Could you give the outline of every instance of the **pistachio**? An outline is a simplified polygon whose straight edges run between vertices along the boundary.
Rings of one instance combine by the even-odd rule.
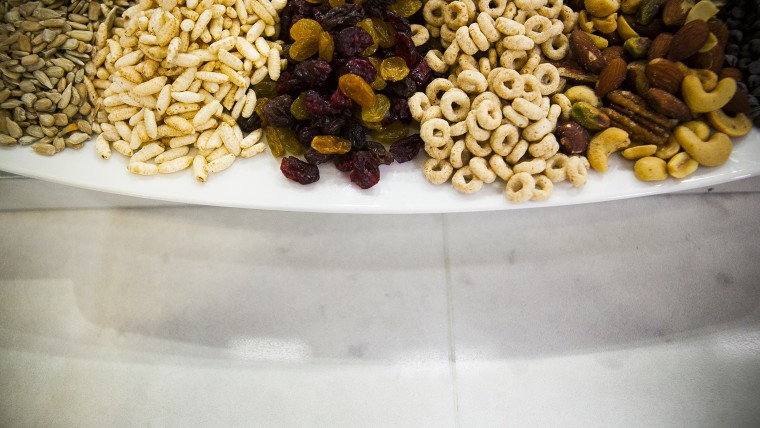
[[[599,109],[588,103],[580,101],[573,104],[571,111],[571,115],[572,119],[588,130],[594,131],[608,128],[610,125],[610,118]]]

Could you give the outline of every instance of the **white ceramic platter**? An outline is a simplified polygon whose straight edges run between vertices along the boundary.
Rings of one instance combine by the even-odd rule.
[[[321,180],[305,187],[287,179],[279,172],[279,162],[266,152],[250,159],[238,159],[229,170],[210,176],[206,183],[197,182],[189,170],[173,174],[147,177],[131,174],[126,169],[127,159],[115,152],[110,160],[99,159],[94,149],[94,142],[89,142],[80,151],[68,149],[52,157],[40,156],[27,147],[0,148],[0,170],[81,188],[153,199],[193,204],[291,211],[350,213],[436,213],[520,209],[590,203],[695,189],[760,175],[760,131],[754,129],[748,136],[734,140],[734,152],[726,164],[715,168],[700,167],[696,173],[684,180],[669,179],[658,183],[643,183],[634,177],[631,162],[617,155],[611,159],[609,171],[603,175],[590,170],[588,185],[577,190],[568,183],[559,183],[548,201],[514,204],[505,199],[503,184],[485,185],[479,193],[468,195],[460,194],[449,184],[438,186],[428,183],[420,171],[424,152],[413,162],[381,166],[381,181],[371,189],[363,190],[352,184],[346,174],[339,172],[331,164],[320,166]]]

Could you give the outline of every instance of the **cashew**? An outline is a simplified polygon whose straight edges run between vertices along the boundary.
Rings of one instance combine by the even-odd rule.
[[[617,11],[620,7],[620,0],[586,0],[584,3],[585,8],[592,16],[597,17],[604,17],[609,15]]]
[[[706,117],[709,123],[718,131],[726,134],[731,137],[740,137],[749,133],[752,127],[752,122],[745,114],[740,113],[733,117],[729,116],[723,110],[719,109],[708,113],[707,112]]]
[[[696,75],[699,79],[701,83],[704,90],[709,92],[714,90],[717,86],[718,82],[718,78],[717,74],[710,70],[706,69],[697,69],[690,73]]]
[[[709,51],[713,48],[718,44],[718,42],[717,38],[714,33],[710,33],[708,37],[708,39],[705,43],[698,51],[700,53],[704,53]]]
[[[675,137],[671,135],[667,140],[666,144],[659,146],[657,150],[654,155],[655,156],[662,159],[667,160],[671,158],[680,151],[681,147]]]
[[[570,87],[564,94],[571,102],[573,104],[580,101],[586,102],[598,108],[602,108],[602,104],[600,98],[595,94],[594,89],[588,86],[583,85],[579,85]]]
[[[591,18],[586,10],[581,10],[578,15],[578,27],[583,31],[590,34],[594,30],[594,26],[593,22]]]
[[[737,86],[735,80],[731,78],[724,78],[719,81],[717,87],[712,91],[706,92],[698,76],[688,75],[682,80],[682,91],[683,99],[691,110],[696,113],[705,113],[720,109],[728,103],[733,97],[736,91]]]
[[[732,141],[726,134],[719,132],[712,135],[708,141],[700,139],[695,133],[685,126],[677,126],[674,131],[674,136],[684,150],[696,161],[700,164],[706,166],[719,166],[726,162],[732,152]]]
[[[694,132],[697,136],[699,138],[703,140],[707,140],[710,135],[710,127],[703,121],[699,120],[690,121],[680,124],[685,126]]]
[[[658,146],[651,144],[647,145],[642,145],[638,146],[630,147],[626,149],[622,152],[622,156],[627,159],[631,160],[635,160],[646,157],[655,155],[656,151],[657,153]]]
[[[661,181],[666,179],[668,175],[666,162],[662,159],[650,156],[639,159],[634,165],[634,173],[637,178],[642,181]]]
[[[699,164],[689,156],[689,154],[685,152],[680,152],[671,158],[667,163],[667,171],[672,177],[680,179],[684,178],[697,170]]]
[[[598,35],[591,33],[586,34],[589,36],[594,43],[597,48],[602,49],[607,48],[609,45],[609,41],[605,38]]]
[[[617,28],[618,22],[618,13],[613,13],[605,17],[600,18],[596,17],[592,17],[592,21],[595,29],[602,33],[607,34],[614,32]]]
[[[587,157],[591,167],[600,172],[606,172],[608,168],[608,159],[609,155],[616,151],[626,148],[630,145],[630,140],[627,132],[619,128],[611,127],[603,131],[596,134],[590,141],[587,151]]]
[[[694,20],[701,20],[706,22],[711,18],[718,13],[718,9],[715,4],[708,0],[702,0],[691,8],[688,13],[684,24],[688,23]]]

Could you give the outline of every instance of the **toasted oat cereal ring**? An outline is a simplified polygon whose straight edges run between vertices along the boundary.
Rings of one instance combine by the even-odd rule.
[[[563,26],[563,32],[569,34],[574,29],[578,19],[579,14],[571,9],[569,5],[563,5],[559,14],[558,19],[562,22]]]
[[[423,16],[426,23],[439,27],[444,24],[444,11],[446,7],[446,2],[442,0],[429,0],[423,7]]]
[[[527,118],[519,113],[510,105],[505,105],[502,110],[503,116],[508,122],[518,128],[522,129],[528,126],[530,122]]]
[[[546,113],[539,104],[537,105],[523,98],[517,98],[512,101],[512,106],[514,110],[530,120],[536,121],[546,117]]]
[[[448,79],[442,78],[436,78],[428,84],[425,93],[431,105],[439,105],[441,98],[445,92],[453,88],[454,88],[454,84]]]
[[[494,43],[500,40],[502,36],[498,29],[496,28],[494,18],[490,15],[486,13],[479,13],[476,20],[478,26],[480,30],[489,42],[490,43]]]
[[[570,156],[565,164],[565,169],[568,179],[574,187],[581,187],[585,185],[588,179],[588,167],[584,161],[586,159],[578,156]]]
[[[559,145],[554,134],[550,133],[543,138],[538,142],[530,144],[528,151],[530,155],[535,158],[548,159],[555,155],[559,149]]]
[[[479,70],[478,63],[476,59],[470,55],[460,55],[457,61],[460,68],[460,72],[463,70]]]
[[[497,68],[492,70],[489,76],[490,82],[490,89],[500,97],[507,100],[511,100],[523,95],[524,91],[524,76],[520,75],[517,71],[504,68]]]
[[[572,102],[570,100],[565,94],[561,93],[556,94],[552,95],[551,101],[560,108],[560,117],[565,121],[570,120],[570,115],[572,106]]]
[[[566,35],[560,34],[553,38],[542,43],[541,45],[541,49],[544,55],[549,59],[558,61],[562,59],[566,56],[569,49],[569,41]]]
[[[537,66],[542,62],[543,58],[540,46],[536,46],[527,53],[528,57],[527,61],[520,70],[520,73],[525,75],[529,74],[533,74]]]
[[[449,65],[444,62],[443,58],[443,54],[439,51],[434,49],[430,49],[425,55],[425,59],[431,69],[432,70],[437,73],[444,73],[449,70]]]
[[[457,75],[457,86],[468,94],[477,94],[486,91],[488,87],[488,83],[485,76],[477,70],[465,70]]]
[[[534,176],[535,183],[535,187],[532,194],[531,200],[536,201],[541,201],[545,200],[549,198],[553,192],[554,187],[552,181],[545,175],[540,174]]]
[[[409,98],[408,103],[410,113],[413,119],[419,122],[424,113],[427,109],[431,107],[430,102],[426,94],[421,92],[417,92]]]
[[[539,14],[548,18],[557,18],[562,10],[563,4],[563,0],[548,0],[546,4],[549,6],[543,6],[539,8]]]
[[[446,49],[443,54],[443,59],[446,64],[452,65],[456,63],[459,54],[461,50],[458,43],[455,38]]]
[[[485,91],[475,96],[471,103],[471,109],[477,109],[482,101],[489,100],[499,105],[501,102],[500,98],[494,93],[490,91]]]
[[[447,160],[429,159],[423,164],[423,173],[428,181],[434,184],[443,184],[450,178],[454,170],[451,164]]]
[[[473,174],[469,166],[465,166],[465,167],[458,169],[454,174],[452,178],[453,187],[460,192],[469,194],[478,192],[482,187],[484,181],[481,180]]]
[[[532,175],[538,174],[544,171],[546,167],[546,161],[543,159],[533,159],[526,161],[522,161],[514,165],[513,170],[515,173],[526,172]]]
[[[453,124],[450,126],[450,130],[452,137],[456,137],[464,135],[468,132],[467,127],[466,120],[463,120]]]
[[[500,66],[510,70],[518,70],[522,69],[527,62],[528,59],[527,52],[523,51],[518,51],[504,50],[501,54],[499,58],[499,64]]]
[[[512,165],[516,165],[523,157],[527,151],[529,144],[526,140],[520,139],[514,147],[508,156],[505,156],[505,160]]]
[[[429,144],[425,144],[424,148],[430,157],[434,159],[448,159],[450,156],[451,150],[453,146],[453,141],[449,140],[444,145],[439,147],[435,147]]]
[[[494,19],[503,16],[507,6],[508,2],[507,0],[479,0],[477,4],[479,10],[487,14]]]
[[[455,30],[463,26],[467,25],[469,18],[469,12],[466,4],[461,1],[453,1],[445,6],[443,9],[443,21],[447,27]]]
[[[523,80],[523,86],[524,90],[522,96],[524,98],[529,101],[536,103],[540,103],[543,95],[541,91],[541,86],[540,82],[536,76],[529,74],[522,74]]]
[[[496,128],[492,133],[489,142],[493,151],[501,156],[505,156],[509,155],[519,140],[519,132],[517,128],[510,124],[503,124]]]
[[[450,151],[449,160],[452,166],[457,169],[462,167],[466,165],[471,157],[471,153],[467,150],[464,139],[461,139],[454,142]]]
[[[508,17],[503,16],[495,18],[495,26],[497,30],[501,33],[506,36],[523,35],[525,34],[525,28],[523,24],[519,23]],[[509,5],[506,7],[509,8]]]
[[[440,106],[444,118],[445,118],[451,122],[458,122],[466,119],[467,115],[470,110],[470,100],[467,94],[459,88],[453,88],[449,90],[441,97]]]
[[[489,131],[496,129],[501,124],[502,118],[501,103],[495,103],[489,100],[486,100],[481,103],[476,111],[476,118],[479,125],[482,129]]]
[[[511,202],[518,203],[526,202],[532,198],[535,187],[535,180],[532,175],[526,172],[522,172],[520,173],[515,173],[507,182],[505,191],[507,197]]]
[[[492,153],[492,149],[488,141],[479,141],[469,134],[465,136],[465,145],[469,152],[475,156],[486,157]]]
[[[478,23],[473,23],[469,25],[468,30],[471,38],[480,51],[487,51],[490,47],[490,41],[483,31]]]
[[[422,123],[432,119],[442,118],[443,117],[441,109],[439,105],[435,105],[430,107],[425,111],[420,119],[420,123]]]
[[[558,90],[560,82],[560,76],[558,70],[554,65],[548,63],[544,63],[537,66],[533,74],[539,82],[540,91],[542,95],[550,95],[554,93]]]
[[[477,53],[479,49],[477,45],[470,35],[469,27],[463,26],[456,30],[456,40],[462,52],[469,55],[473,55]]]
[[[468,114],[466,120],[468,134],[474,138],[479,141],[484,141],[489,139],[490,135],[490,131],[481,128],[477,121],[477,112],[471,110]]]
[[[522,136],[525,140],[532,142],[538,141],[545,137],[545,136],[553,131],[553,128],[550,121],[545,118],[531,124],[527,127],[523,129]]]
[[[421,46],[425,44],[430,39],[430,34],[426,27],[422,25],[416,24],[412,24],[410,27],[412,34],[411,39],[415,46]]]
[[[469,162],[469,167],[472,174],[479,179],[485,183],[489,184],[495,181],[497,177],[494,171],[491,170],[485,158],[479,157],[473,157]]]
[[[507,182],[514,173],[510,167],[508,166],[503,157],[497,154],[493,154],[489,159],[489,165],[494,173],[500,178]]]
[[[562,113],[560,106],[556,105],[557,104],[552,104],[549,109],[549,111],[547,115],[547,120],[549,120],[552,125],[552,128],[556,128],[557,122],[559,118],[559,117]]]
[[[527,19],[524,24],[525,30],[525,35],[533,40],[536,44],[540,44],[548,40],[555,35],[553,32],[552,23],[549,18],[539,15],[534,15]]]
[[[440,34],[441,43],[442,47],[446,48],[453,42],[455,41],[456,37],[456,29],[452,30],[451,28],[446,25],[438,28],[439,36]]]
[[[478,69],[486,78],[487,80],[489,73],[490,75],[491,68],[491,64],[490,60],[486,57],[481,57],[478,61]]]
[[[561,153],[556,153],[555,155],[549,158],[546,162],[546,167],[544,173],[552,182],[561,182],[567,179],[566,169],[566,165],[568,158],[567,156]]]
[[[420,129],[420,136],[426,144],[436,148],[445,146],[446,144],[451,142],[450,125],[446,120],[438,118],[435,118],[422,122]]]

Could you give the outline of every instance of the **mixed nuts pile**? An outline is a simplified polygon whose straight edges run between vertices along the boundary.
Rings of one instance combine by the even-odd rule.
[[[284,152],[262,139],[262,125],[274,120],[267,99],[289,91],[296,81],[290,65],[305,61],[291,27],[306,16],[315,22],[346,15],[330,59],[321,59],[337,34],[318,32],[317,58],[330,67],[322,81],[356,76],[358,84],[296,89],[313,97],[299,123],[291,152],[309,154],[301,163],[308,168],[329,161],[345,171],[355,153],[377,173],[359,187],[372,187],[379,177],[378,165],[389,165],[387,147],[404,136],[399,123],[413,119],[423,125],[407,160],[423,147],[429,158],[423,173],[433,183],[451,182],[460,192],[473,193],[485,183],[500,182],[512,202],[546,199],[557,181],[583,186],[588,168],[603,173],[615,151],[633,162],[634,175],[645,182],[687,177],[699,168],[724,164],[733,151],[733,138],[746,135],[760,119],[760,10],[751,0],[725,5],[719,0],[452,0],[365,0],[360,7],[342,0],[302,0],[286,8],[286,0],[117,0],[31,1],[0,1],[0,146],[29,146],[42,155],[53,155],[67,147],[80,148],[96,133],[95,149],[105,159],[114,151],[129,158],[128,170],[143,176],[191,169],[199,181],[232,165],[236,158],[254,156],[269,147],[275,156]],[[393,102],[369,119],[369,107],[357,108],[353,90],[359,86],[382,91],[375,76],[397,70],[405,71],[387,91]],[[338,154],[324,152],[326,126],[333,118],[351,125],[351,117],[373,132],[346,132],[358,127],[346,125],[334,134],[337,142],[351,144]],[[370,48],[379,44],[390,54],[407,59],[403,67],[373,69],[391,61]],[[291,115],[298,98],[282,111]],[[320,139],[307,132],[317,126]]]

